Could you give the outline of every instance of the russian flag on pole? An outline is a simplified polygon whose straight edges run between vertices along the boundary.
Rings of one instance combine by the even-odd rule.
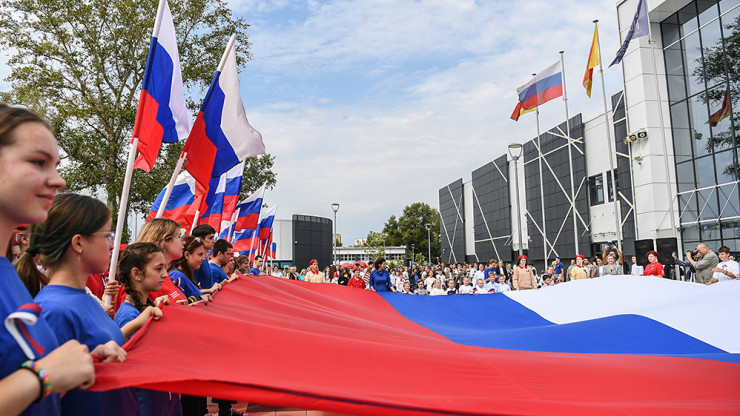
[[[265,150],[261,134],[250,125],[242,103],[239,85],[235,49],[235,37],[233,34],[207,93],[183,151],[187,153],[186,167],[197,181],[206,186],[211,178],[220,176],[241,161],[249,157],[264,154]]]
[[[182,170],[178,176],[162,217],[171,219],[177,222],[184,228],[188,228],[187,226],[192,223],[191,219],[188,217],[189,211],[192,211],[192,207],[196,200],[196,193],[197,185],[195,179],[186,170]],[[152,206],[146,219],[147,221],[155,218],[163,199],[166,189],[165,187],[160,193]]]
[[[562,78],[561,63],[557,62],[539,73],[530,81],[517,89],[522,110],[528,110],[541,105],[550,100],[562,96]]]
[[[185,105],[182,77],[173,20],[166,0],[161,0],[158,14],[151,41],[134,128],[133,137],[138,137],[139,141],[137,149],[140,154],[134,164],[134,169],[139,168],[147,172],[151,170],[159,153],[162,142],[175,142],[188,136],[191,124],[190,114]]]
[[[250,255],[251,253],[253,239],[255,235],[256,231],[255,229],[246,229],[241,231],[235,232],[232,242],[234,252],[239,252],[243,254]]]
[[[243,169],[244,171],[244,160],[218,178],[212,178],[209,182],[209,190],[204,200],[200,210],[202,214],[199,219],[198,224],[208,224],[214,227],[217,233],[220,233],[222,224],[226,223],[227,228],[229,222],[236,208],[241,188]],[[224,218],[229,219],[224,222]]]
[[[276,242],[272,242],[270,245],[270,257],[274,259],[276,258]],[[270,239],[272,240],[272,234]]]
[[[276,213],[277,205],[267,209],[260,221],[259,226],[259,238],[263,240],[268,239],[272,231],[272,227],[274,219]]]
[[[227,238],[230,231],[238,232],[247,229],[256,229],[258,224],[265,190],[264,184],[245,200],[237,205],[231,221],[226,227],[222,226],[222,234],[220,238]]]

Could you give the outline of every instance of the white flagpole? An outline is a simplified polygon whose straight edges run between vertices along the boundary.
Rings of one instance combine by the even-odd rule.
[[[185,161],[187,156],[187,152],[182,152],[177,162],[174,170],[170,180],[168,184],[164,195],[157,213],[155,218],[161,218],[165,209],[172,192],[174,185],[179,174]]]
[[[607,134],[608,150],[612,190],[612,195],[614,207],[616,228],[618,249],[622,251],[621,211],[619,202],[617,196],[616,182],[615,178],[616,174],[612,156],[614,155],[613,146],[611,135],[611,127],[609,122],[607,102],[603,70],[603,66],[601,59],[600,39],[598,37],[598,20],[594,20],[595,28],[597,35],[597,45],[599,56],[599,73],[601,77],[605,124]]]
[[[136,157],[139,138],[135,136],[131,143],[120,201],[116,227],[114,247],[112,253],[108,276],[108,283],[112,282],[116,280],[117,265],[127,209],[130,188],[134,162]],[[153,38],[158,36],[166,0],[160,0],[152,34]],[[104,297],[104,305],[109,306],[112,302],[112,298],[109,294]]]
[[[541,149],[539,115],[539,106],[536,110],[537,142],[538,151],[539,157],[538,156],[539,174],[540,190],[542,218],[542,225],[544,257],[544,269],[546,272],[549,263],[548,254],[548,243],[546,229],[546,224],[544,198],[543,176],[542,163],[542,159],[544,156]],[[534,73],[533,77],[537,75]]]
[[[570,176],[571,197],[573,224],[574,233],[575,255],[579,254],[579,244],[575,195],[573,171],[572,146],[572,140],[570,132],[569,119],[569,115],[567,97],[566,82],[564,60],[564,51],[560,51],[561,59],[562,82],[563,86],[563,99],[565,107],[566,123],[566,134],[568,138],[569,178]]]
[[[238,218],[240,213],[241,207],[238,207],[232,219],[231,223],[230,227],[229,225],[230,230],[227,236],[228,242],[232,242],[234,234],[235,234],[235,223]]]

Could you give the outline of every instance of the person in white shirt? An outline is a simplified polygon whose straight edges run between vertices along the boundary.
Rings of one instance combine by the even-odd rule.
[[[478,280],[476,286],[473,291],[474,294],[485,294],[489,293],[489,291],[485,286],[485,281],[483,280]]]
[[[435,279],[434,283],[434,287],[432,289],[429,294],[431,296],[442,296],[447,295],[447,291],[442,287],[442,283],[441,279]]]
[[[481,280],[485,280],[486,277],[484,273],[485,269],[485,264],[481,263],[479,266],[478,270],[476,270],[472,280],[473,286],[477,286],[477,281],[483,279]]]
[[[632,275],[642,276],[644,271],[644,267],[639,265],[637,262],[637,257],[632,255],[632,259],[631,274]]]
[[[458,293],[461,294],[472,294],[473,292],[473,287],[470,283],[470,281],[469,277],[465,276],[463,279],[463,283],[458,289]]]
[[[739,263],[731,259],[729,246],[721,246],[717,254],[721,262],[716,267],[712,268],[713,274],[707,285],[719,282],[720,281],[727,281],[735,279],[740,279],[740,265]]]
[[[511,289],[509,285],[505,282],[505,278],[501,275],[498,279],[498,281],[497,285],[494,290],[497,292],[504,292],[511,291]]]

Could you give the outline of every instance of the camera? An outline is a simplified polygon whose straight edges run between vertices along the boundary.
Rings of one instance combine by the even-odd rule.
[[[688,251],[685,253],[690,254],[691,254],[692,258],[697,258],[699,254],[697,250],[692,250],[694,251]]]

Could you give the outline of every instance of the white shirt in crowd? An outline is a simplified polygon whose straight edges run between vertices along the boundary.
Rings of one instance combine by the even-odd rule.
[[[740,265],[737,261],[729,260],[724,262],[720,262],[716,267],[717,267],[735,275],[736,276],[740,275]],[[734,280],[722,272],[714,272],[713,276],[717,281],[721,281]]]
[[[637,264],[633,264],[631,267],[631,275],[635,275],[642,276],[644,273],[644,267]]]
[[[476,287],[477,285],[477,281],[482,279],[486,280],[485,279],[484,271],[478,270],[477,270],[474,275],[472,281],[473,286]]]

